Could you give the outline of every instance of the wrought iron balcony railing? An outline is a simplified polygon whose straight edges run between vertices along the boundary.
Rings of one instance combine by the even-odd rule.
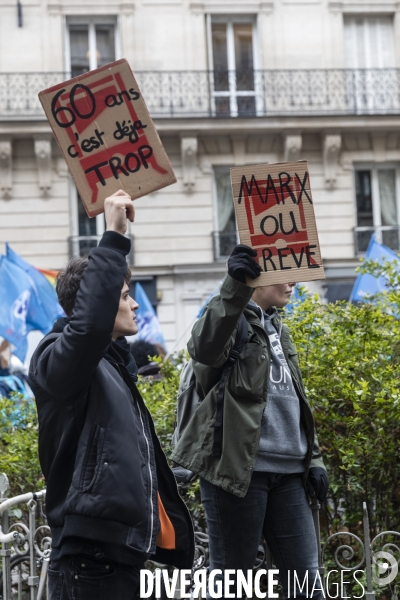
[[[400,226],[368,226],[360,227],[355,227],[354,231],[355,241],[355,252],[356,256],[360,256],[366,252],[371,236],[375,233],[378,242],[390,248],[396,252],[400,252]]]
[[[102,235],[87,235],[85,236],[71,236],[68,238],[69,254],[69,258],[87,257],[89,253],[92,249],[97,247]],[[131,249],[129,254],[127,257],[127,261],[130,266],[133,266],[134,262],[134,238],[131,234],[129,237],[131,241]]]
[[[157,118],[187,117],[192,118],[217,117],[255,117],[289,115],[400,114],[400,69],[385,69],[321,69],[230,71],[142,71],[135,74],[152,117]],[[31,118],[44,118],[44,114],[37,96],[38,92],[68,78],[70,74],[60,72],[38,73],[0,73],[0,119]]]

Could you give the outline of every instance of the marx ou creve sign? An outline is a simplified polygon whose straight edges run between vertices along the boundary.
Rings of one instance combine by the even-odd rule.
[[[88,215],[92,217],[102,213],[105,198],[121,188],[134,199],[174,183],[176,179],[168,158],[127,61],[122,59],[74,78],[41,92],[39,98],[76,185]]]
[[[306,160],[297,162],[236,167],[231,169],[231,180],[234,204],[241,243],[251,246],[257,253],[256,261],[260,264],[262,271],[261,276],[254,280],[248,279],[247,284],[253,287],[301,281],[303,282],[325,278],[315,219],[308,167]]]

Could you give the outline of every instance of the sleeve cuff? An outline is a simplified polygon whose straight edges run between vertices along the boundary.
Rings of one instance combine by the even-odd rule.
[[[131,247],[131,240],[123,235],[117,232],[113,231],[105,231],[99,243],[98,247],[104,247],[115,250],[125,256],[129,254]]]
[[[228,291],[236,295],[250,300],[253,294],[255,288],[246,285],[234,279],[228,274],[226,274],[225,278],[221,287],[221,289],[224,288]]]

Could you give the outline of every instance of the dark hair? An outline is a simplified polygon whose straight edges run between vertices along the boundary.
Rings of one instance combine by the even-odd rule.
[[[70,260],[65,269],[59,271],[56,280],[56,291],[60,305],[63,309],[68,317],[71,316],[75,305],[76,297],[84,273],[88,265],[88,258],[75,258]],[[129,286],[131,279],[131,272],[128,266],[125,277],[125,281]]]
[[[159,353],[156,347],[151,343],[144,340],[139,340],[136,342],[131,343],[130,348],[131,354],[132,354],[139,369],[144,366],[149,364],[150,362],[148,357],[159,356]]]

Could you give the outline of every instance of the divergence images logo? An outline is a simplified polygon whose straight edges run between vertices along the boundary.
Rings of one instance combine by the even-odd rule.
[[[394,581],[398,573],[398,563],[395,557],[391,553],[383,551],[378,551],[373,556],[373,562],[372,573],[373,579],[376,584],[380,586],[384,586],[389,584]]]

